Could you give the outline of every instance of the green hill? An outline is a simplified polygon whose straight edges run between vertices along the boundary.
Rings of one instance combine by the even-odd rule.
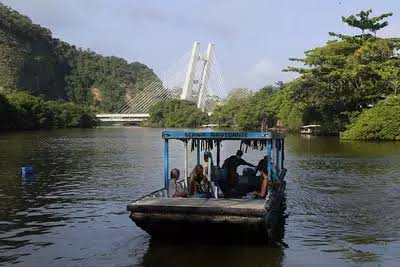
[[[0,3],[0,93],[7,94],[23,90],[28,91],[35,95],[41,95],[48,99],[60,99],[69,100],[80,104],[93,105],[104,111],[112,111],[124,104],[128,95],[133,95],[144,88],[157,77],[152,70],[145,65],[137,62],[129,63],[124,59],[116,57],[105,57],[88,50],[83,50],[74,46],[52,37],[51,31],[33,23],[28,17],[24,16]]]

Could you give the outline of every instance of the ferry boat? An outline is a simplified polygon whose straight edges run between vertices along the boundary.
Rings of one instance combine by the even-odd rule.
[[[283,233],[284,217],[286,206],[285,190],[286,186],[285,178],[286,170],[284,166],[284,135],[277,132],[244,132],[212,131],[165,131],[161,134],[164,141],[164,187],[156,191],[137,199],[127,206],[132,221],[139,227],[148,233],[155,239],[180,240],[178,239],[246,241],[257,242],[276,241],[281,239]],[[267,198],[251,199],[246,197],[248,192],[260,186],[260,178],[255,171],[251,172],[243,170],[243,175],[239,175],[236,190],[237,194],[233,197],[222,196],[219,192],[218,182],[222,177],[222,173],[220,153],[222,143],[228,140],[238,140],[240,150],[247,152],[253,149],[266,151],[269,182]],[[199,198],[195,196],[183,197],[168,197],[170,173],[169,148],[171,140],[179,140],[185,148],[183,179],[179,181],[187,191],[190,183],[188,168],[189,150],[195,151],[197,155],[197,164],[201,164],[201,151],[209,152],[213,151],[216,156],[216,164],[209,164],[209,178],[212,185],[210,193],[207,198]],[[209,162],[213,162],[210,152]]]
[[[319,135],[320,133],[321,126],[319,125],[303,125],[305,126],[301,126],[301,130],[300,132],[301,134],[314,135]]]

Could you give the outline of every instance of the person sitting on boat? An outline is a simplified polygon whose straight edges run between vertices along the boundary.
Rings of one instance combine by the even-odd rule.
[[[192,172],[190,176],[191,186],[191,194],[195,196],[196,197],[207,197],[209,192],[209,182],[205,175],[203,173],[203,167],[201,164],[197,164],[199,165],[196,165]]]
[[[236,155],[233,155],[226,159],[223,164],[222,167],[224,174],[224,178],[226,183],[226,188],[224,188],[225,186],[220,186],[225,189],[227,191],[231,191],[236,185],[238,181],[238,177],[237,168],[241,165],[246,165],[252,167],[257,167],[250,163],[249,163],[242,159],[243,152],[241,150],[237,150]]]
[[[250,198],[263,198],[267,195],[268,191],[269,180],[268,179],[268,168],[265,166],[263,166],[260,171],[260,172],[262,179],[260,187],[260,190],[254,191],[247,194]]]
[[[171,170],[169,184],[168,197],[186,197],[189,195],[185,191],[182,185],[183,184],[177,181],[179,181],[180,173],[179,169],[175,168]]]
[[[258,163],[257,167],[257,171],[260,172],[260,175],[263,168],[267,168],[268,166],[268,157],[266,154]]]
[[[262,169],[268,169],[268,157],[266,154],[259,162],[257,166],[257,170],[259,171],[261,176],[262,176],[261,171],[262,173]],[[273,170],[271,170],[271,177],[273,181],[278,180],[279,180],[279,178]],[[273,165],[273,162],[271,162],[271,165]]]

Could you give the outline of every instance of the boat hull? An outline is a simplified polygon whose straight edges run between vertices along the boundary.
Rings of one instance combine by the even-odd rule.
[[[274,196],[270,204],[266,206],[265,200],[261,199],[257,200],[238,200],[196,199],[174,198],[148,198],[132,203],[128,208],[130,211],[130,217],[135,224],[152,236],[153,239],[170,240],[186,240],[190,239],[199,240],[218,241],[261,242],[263,243],[272,240],[280,240],[283,236],[285,203],[284,194]]]
[[[136,225],[151,235],[154,239],[177,240],[183,239],[210,240],[229,240],[234,239],[240,241],[258,241],[263,242],[267,240],[267,232],[265,216],[259,217],[248,217],[233,215],[216,215],[194,214],[178,214],[131,212],[130,218],[136,223]]]

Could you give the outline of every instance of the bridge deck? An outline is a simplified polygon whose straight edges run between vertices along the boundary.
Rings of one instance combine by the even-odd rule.
[[[142,114],[96,114],[96,118],[100,119],[101,122],[141,122],[146,120],[151,116],[148,114],[144,113]]]

